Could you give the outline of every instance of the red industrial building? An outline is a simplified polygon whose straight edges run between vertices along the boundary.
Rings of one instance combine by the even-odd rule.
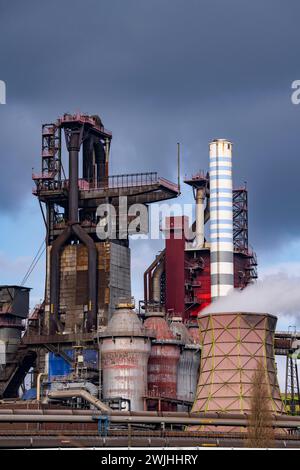
[[[188,237],[190,220],[185,216],[173,216],[165,220],[165,233],[166,237],[165,248],[146,271],[144,275],[144,286],[145,304],[160,304],[171,315],[180,315],[185,321],[196,320],[198,313],[211,303],[211,270],[210,245],[205,238],[202,247],[197,247]],[[243,289],[257,277],[257,264],[256,255],[249,246],[248,237],[248,193],[246,188],[233,190],[232,201],[233,205],[234,279],[234,288]],[[184,182],[192,186],[197,200],[196,193],[199,188],[205,189],[207,204],[204,213],[204,223],[209,221],[209,177],[201,173]],[[196,229],[196,221],[191,228]]]

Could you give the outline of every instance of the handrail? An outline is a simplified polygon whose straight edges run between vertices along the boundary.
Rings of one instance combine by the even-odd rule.
[[[147,173],[136,173],[128,174],[112,175],[103,178],[103,180],[99,182],[91,181],[84,179],[78,179],[79,191],[88,191],[100,189],[113,189],[130,188],[144,186],[160,185],[178,193],[178,185],[164,178],[158,176],[158,172],[149,172]],[[55,172],[51,173],[38,175],[34,174],[32,179],[35,181],[38,190],[52,191],[63,190],[67,190],[69,186],[69,179],[59,180],[55,180]]]

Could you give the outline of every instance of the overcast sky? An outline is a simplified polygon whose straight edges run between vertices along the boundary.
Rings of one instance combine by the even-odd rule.
[[[183,176],[208,166],[208,142],[215,137],[229,138],[234,144],[234,173],[236,186],[247,180],[250,200],[250,239],[259,256],[261,274],[291,269],[295,275],[300,275],[300,209],[299,186],[300,162],[300,107],[291,103],[291,83],[300,77],[299,34],[300,0],[94,0],[8,1],[0,0],[0,80],[5,80],[7,87],[7,104],[0,107],[0,282],[20,282],[43,237],[43,226],[37,202],[32,196],[31,170],[40,168],[41,124],[52,121],[65,112],[81,111],[100,115],[106,127],[113,131],[112,173],[136,172],[156,170],[163,176],[176,181],[176,142],[181,141],[183,150]],[[133,241],[133,284],[136,297],[142,294],[142,273],[162,244]],[[34,286],[33,299],[38,300],[43,294],[43,268],[42,263],[30,282]],[[192,199],[187,190],[185,200]]]

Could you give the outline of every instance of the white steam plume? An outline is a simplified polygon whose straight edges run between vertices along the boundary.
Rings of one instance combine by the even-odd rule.
[[[270,275],[259,281],[249,286],[242,291],[236,289],[227,296],[219,299],[205,309],[201,313],[235,312],[239,311],[244,312],[270,313],[279,317],[281,316],[294,317],[300,322],[300,277],[290,277],[283,272],[282,274]]]

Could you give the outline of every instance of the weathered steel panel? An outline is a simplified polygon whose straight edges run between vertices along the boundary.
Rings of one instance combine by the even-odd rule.
[[[146,328],[155,331],[156,335],[156,340],[152,343],[151,352],[148,365],[148,395],[159,397],[177,398],[177,370],[180,354],[180,346],[164,317],[164,314],[152,312],[154,313],[148,313],[144,324]],[[166,411],[174,409],[174,405],[163,402],[162,409]]]

